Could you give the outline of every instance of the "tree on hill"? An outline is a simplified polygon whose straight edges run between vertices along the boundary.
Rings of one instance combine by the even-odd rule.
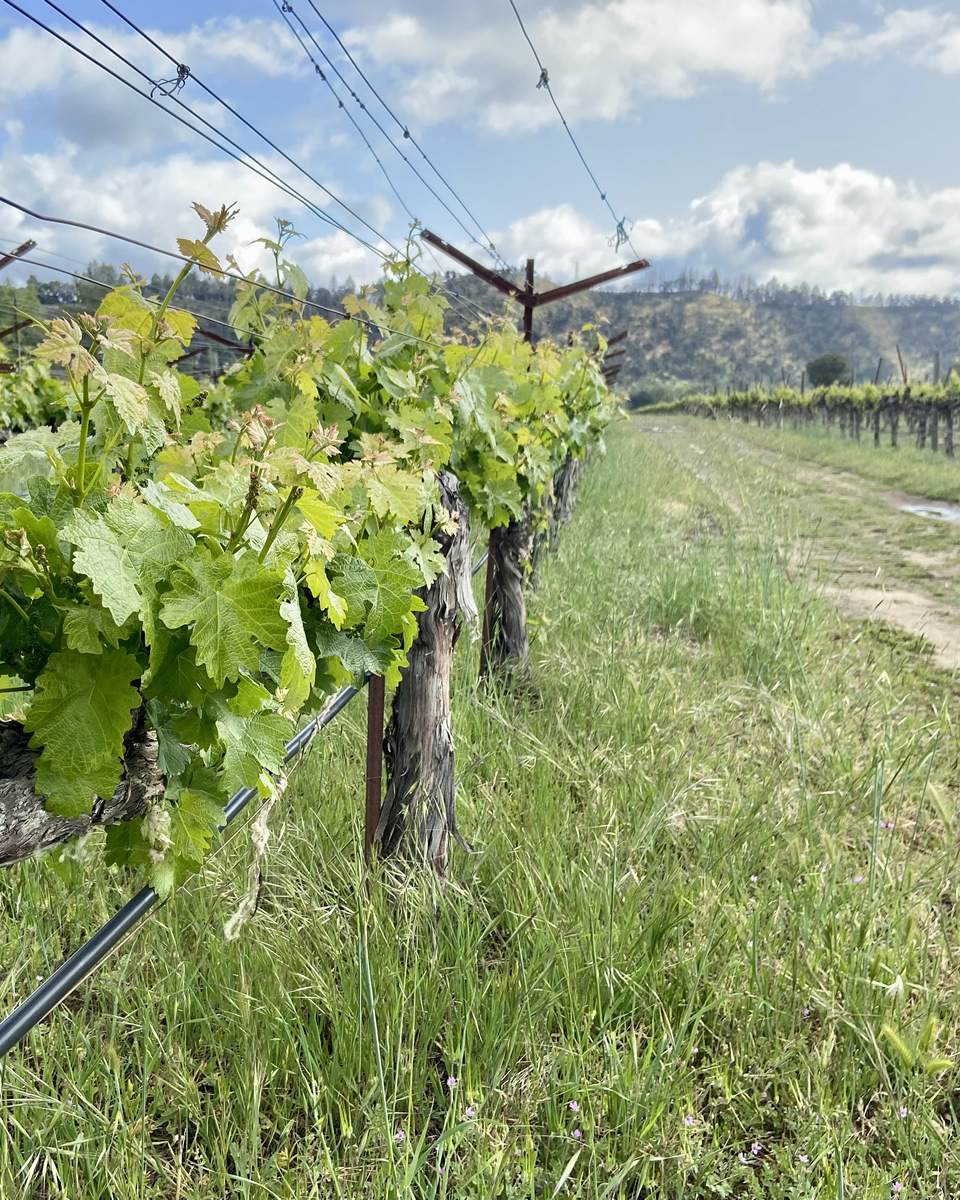
[[[842,354],[835,352],[828,352],[817,357],[806,364],[806,376],[809,383],[812,387],[829,386],[835,383],[849,384],[852,380],[852,372],[847,358]]]

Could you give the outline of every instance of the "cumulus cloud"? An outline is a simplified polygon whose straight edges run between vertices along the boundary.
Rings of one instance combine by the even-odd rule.
[[[685,214],[668,222],[645,220],[634,226],[631,237],[638,250],[657,265],[691,265],[705,273],[717,267],[721,274],[749,273],[762,280],[774,276],[785,282],[809,282],[829,290],[940,293],[960,293],[960,187],[929,192],[910,182],[902,182],[845,164],[805,172],[790,161],[737,167],[726,174],[710,193],[694,200]],[[616,256],[603,231],[566,204],[534,213],[495,235],[498,246],[512,260],[528,254],[536,256],[538,272],[560,281],[604,270],[625,260]]]
[[[9,154],[0,158],[0,171],[6,192],[30,209],[111,230],[162,248],[176,249],[176,236],[196,237],[201,227],[190,206],[196,200],[211,208],[236,202],[240,215],[214,246],[221,258],[232,252],[244,270],[267,267],[270,259],[256,239],[275,236],[274,216],[285,216],[305,230],[316,229],[319,222],[288,202],[268,181],[252,175],[232,161],[203,159],[182,150],[156,161],[118,164],[98,169],[95,187],[91,187],[81,152],[73,145],[49,154]],[[101,259],[115,263],[126,260],[143,274],[169,270],[172,261],[87,231],[37,221],[9,208],[3,208],[1,225],[7,240],[35,238],[42,253],[61,255],[80,262]],[[381,258],[342,231],[332,230],[291,245],[291,252],[316,282],[352,273],[358,280],[377,278]],[[391,209],[385,198],[352,198],[357,211],[376,227],[387,222]],[[386,245],[371,236],[371,242],[383,251]],[[283,163],[269,162],[278,171]]]
[[[644,97],[691,97],[713,81],[726,80],[753,86],[769,95],[790,78],[810,75],[836,62],[873,59],[897,51],[947,70],[960,68],[960,20],[935,8],[897,9],[871,30],[847,23],[822,31],[815,24],[811,0],[687,0],[680,6],[673,0],[560,0],[538,10],[528,5],[527,27],[550,76],[558,100],[580,118],[616,119],[632,115]],[[471,118],[494,134],[529,132],[557,120],[547,95],[535,92],[536,65],[509,13],[455,6],[445,15],[430,4],[428,16],[420,17],[407,6],[404,14],[383,15],[348,32],[347,42],[381,67],[394,69],[404,109],[424,124],[453,119]]]

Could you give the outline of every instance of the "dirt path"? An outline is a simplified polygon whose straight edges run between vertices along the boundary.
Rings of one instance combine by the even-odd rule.
[[[848,471],[841,472],[785,455],[737,435],[736,428],[682,419],[660,419],[654,435],[740,520],[762,529],[774,505],[783,505],[794,533],[789,558],[791,575],[804,577],[833,601],[841,612],[856,619],[882,620],[897,629],[923,638],[930,645],[932,663],[949,671],[960,667],[960,525],[909,512],[907,508],[937,508],[937,502],[889,489]]]

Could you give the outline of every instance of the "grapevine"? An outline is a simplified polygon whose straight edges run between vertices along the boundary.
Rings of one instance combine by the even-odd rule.
[[[159,785],[142,793],[150,807],[107,829],[107,860],[140,869],[163,895],[202,865],[221,827],[225,800],[242,785],[272,792],[293,722],[318,710],[337,686],[372,672],[398,683],[424,606],[417,592],[432,585],[446,565],[436,537],[452,530],[439,499],[438,472],[448,467],[458,474],[471,517],[489,526],[507,523],[541,500],[558,465],[593,441],[612,411],[594,357],[577,347],[564,354],[546,342],[531,350],[509,326],[487,334],[478,347],[447,343],[441,330],[445,302],[408,260],[390,264],[379,303],[369,295],[347,299],[348,318],[333,326],[249,276],[239,286],[231,321],[254,338],[255,352],[207,393],[175,367],[189,347],[196,320],[175,307],[176,291],[192,268],[217,276],[222,267],[211,246],[235,214],[195,205],[204,233],[177,243],[188,261],[163,299],[149,299],[135,276],[107,295],[95,313],[49,321],[34,356],[65,372],[65,419],[16,434],[0,450],[0,699],[7,720],[20,724],[37,754],[33,787],[49,812],[71,819],[88,814],[120,788],[135,748],[152,744]],[[283,259],[284,228],[273,248],[279,286],[302,295],[303,275]]]

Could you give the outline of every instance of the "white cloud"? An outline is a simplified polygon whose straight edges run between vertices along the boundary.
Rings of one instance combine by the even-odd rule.
[[[0,39],[0,113],[26,118],[32,130],[42,130],[46,139],[60,138],[111,161],[197,140],[197,136],[169,114],[197,123],[172,99],[159,99],[166,113],[43,30],[24,24],[11,27]],[[228,92],[240,82],[306,74],[306,62],[299,47],[282,23],[217,16],[180,34],[147,31],[179,61],[194,67],[201,78]],[[129,29],[91,24],[87,27],[142,72],[146,79],[75,28],[60,24],[68,40],[147,95],[155,82],[168,81],[177,74],[172,63]],[[190,79],[178,97],[203,118],[257,150],[258,140],[244,129]]]
[[[944,70],[960,69],[960,20],[933,8],[899,9],[886,15],[876,29],[864,30],[850,22],[821,33],[814,24],[812,0],[653,0],[605,0],[561,2],[537,10],[530,4],[526,23],[562,108],[578,118],[616,119],[632,115],[644,97],[690,97],[713,81],[727,80],[753,86],[770,95],[789,78],[809,76],[837,61],[867,60],[898,51]],[[461,118],[471,119],[497,135],[532,131],[557,120],[547,93],[535,90],[538,68],[509,12],[480,7],[453,6],[446,14],[431,8],[424,20],[407,10],[403,15],[377,13],[376,19],[347,33],[346,41],[382,67],[392,67],[403,90],[402,109],[423,124]]]
[[[706,273],[715,267],[723,274],[750,273],[762,280],[776,275],[781,281],[816,283],[827,290],[940,293],[960,293],[960,187],[933,192],[845,164],[807,172],[789,162],[738,167],[727,173],[710,193],[693,201],[685,215],[667,222],[639,221],[630,234],[640,254],[675,268],[687,262]],[[559,282],[610,268],[626,260],[615,255],[604,232],[566,204],[531,214],[494,235],[500,250],[513,262],[528,254],[535,256],[538,272]]]
[[[960,28],[954,28],[947,31],[941,36],[934,49],[931,56],[931,63],[946,74],[953,74],[960,73]]]
[[[300,261],[314,281],[325,282],[331,274],[353,274],[358,281],[378,277],[380,258],[346,233],[328,229],[298,206],[293,207],[271,184],[230,161],[210,161],[179,151],[161,160],[99,168],[93,188],[84,170],[83,155],[76,147],[66,146],[51,154],[8,154],[0,159],[0,172],[6,193],[33,210],[112,230],[174,252],[176,236],[196,237],[200,231],[199,220],[190,207],[195,200],[210,208],[236,202],[240,215],[213,247],[221,258],[232,252],[245,270],[269,266],[269,257],[255,239],[275,236],[274,216],[284,215],[307,233],[318,227],[325,232],[291,245],[290,257]],[[172,264],[137,248],[82,230],[36,221],[5,206],[0,211],[0,227],[8,239],[34,237],[42,252],[60,254],[84,263],[97,258],[116,263],[126,260],[143,274],[169,270]],[[376,197],[344,197],[375,226],[382,226],[391,214],[387,200]],[[283,164],[275,161],[269,164],[279,171]]]

